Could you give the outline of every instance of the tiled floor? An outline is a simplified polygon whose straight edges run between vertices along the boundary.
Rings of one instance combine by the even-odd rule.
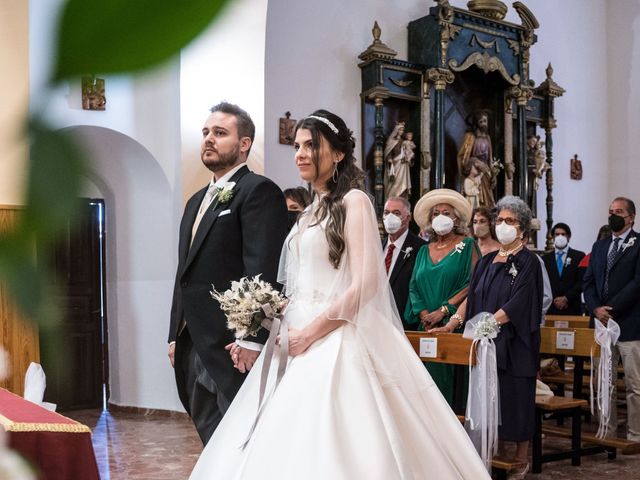
[[[91,411],[76,411],[65,414],[91,427],[94,433],[93,441],[102,480],[176,480],[187,479],[203,447],[189,419],[179,416],[169,417],[152,414],[148,415],[118,412],[114,413]],[[543,473],[538,475],[528,474],[526,478],[532,480],[594,479],[599,477],[616,478],[620,480],[640,480],[640,455],[632,456],[619,455],[615,461],[608,461],[605,453],[582,458],[582,467],[572,467],[569,460],[560,461],[543,465]],[[545,448],[557,446],[566,447],[568,440],[560,440],[547,438],[545,442]]]
[[[174,480],[187,479],[202,450],[202,444],[189,418],[160,416],[131,413],[85,410],[64,413],[65,415],[83,423],[93,430],[93,442],[101,478],[103,480]]]

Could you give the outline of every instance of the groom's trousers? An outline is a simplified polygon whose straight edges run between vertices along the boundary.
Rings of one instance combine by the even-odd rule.
[[[180,369],[176,377],[182,381],[183,387],[188,398],[188,410],[204,446],[208,442],[229,406],[230,402],[220,390],[203,365],[189,335],[188,328],[184,328],[177,338],[176,345],[176,368]]]

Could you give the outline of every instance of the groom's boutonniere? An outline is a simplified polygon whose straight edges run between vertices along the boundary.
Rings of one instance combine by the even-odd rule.
[[[569,266],[571,264],[571,260],[573,260],[569,257],[567,257],[565,262],[565,266]]]
[[[235,187],[235,182],[228,182],[222,187],[217,187],[217,203],[224,204],[228,203],[232,198],[234,194],[233,188]]]
[[[404,254],[403,259],[406,260],[410,255],[413,250],[413,247],[409,246],[403,252]]]
[[[630,237],[622,246],[622,250],[623,252],[629,247],[633,246],[635,242],[636,238],[637,237]]]

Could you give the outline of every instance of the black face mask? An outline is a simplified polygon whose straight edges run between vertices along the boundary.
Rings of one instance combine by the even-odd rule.
[[[291,229],[295,224],[301,212],[297,211],[288,211],[287,216],[287,224],[288,230],[292,230]]]
[[[624,228],[625,224],[625,217],[620,216],[615,214],[611,214],[608,219],[608,223],[611,228],[613,232],[618,232],[622,230]]]

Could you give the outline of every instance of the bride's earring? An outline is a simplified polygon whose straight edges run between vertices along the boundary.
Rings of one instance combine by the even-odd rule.
[[[337,162],[334,163],[334,168],[332,176],[332,179],[334,183],[337,183],[338,179],[337,164],[339,163]]]

